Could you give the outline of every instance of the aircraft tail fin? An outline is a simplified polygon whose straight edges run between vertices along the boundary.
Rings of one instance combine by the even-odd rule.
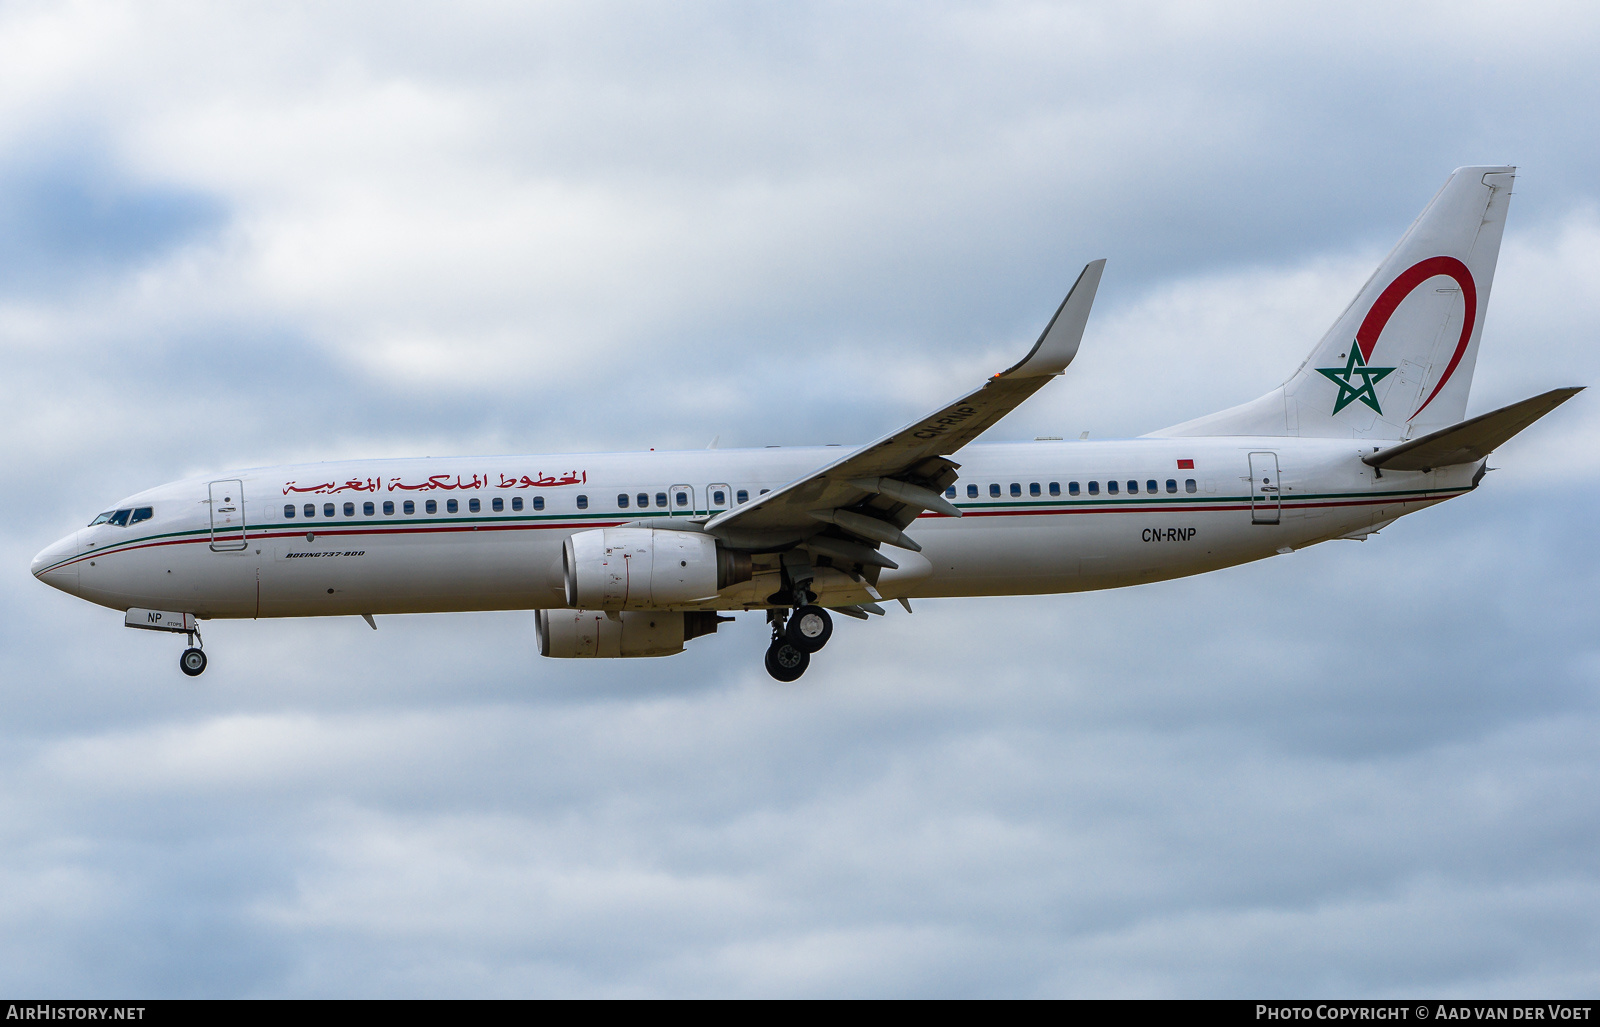
[[[1151,434],[1160,436],[1245,435],[1411,439],[1457,423],[1464,415],[1515,173],[1512,166],[1474,166],[1457,169],[1285,385],[1249,403]]]

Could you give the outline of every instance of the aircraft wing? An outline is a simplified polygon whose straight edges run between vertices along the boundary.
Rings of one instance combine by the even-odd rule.
[[[703,527],[737,548],[787,544],[826,531],[844,544],[825,551],[841,556],[883,542],[911,549],[920,548],[899,531],[927,509],[959,517],[961,512],[939,495],[956,477],[957,464],[948,459],[1063,371],[1076,355],[1105,262],[1102,258],[1087,265],[1030,352],[1014,366],[942,408],[756,500],[711,517]],[[857,545],[852,539],[868,539],[867,546]]]
[[[1399,470],[1426,470],[1481,460],[1505,442],[1581,391],[1583,387],[1568,387],[1554,390],[1473,418],[1364,457],[1363,461],[1371,466]]]

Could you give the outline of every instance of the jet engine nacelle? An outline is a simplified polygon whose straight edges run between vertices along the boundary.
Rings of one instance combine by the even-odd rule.
[[[714,537],[699,532],[618,527],[586,530],[569,536],[563,549],[563,568],[566,602],[573,607],[591,610],[649,610],[696,602],[715,596],[720,589],[751,579],[750,556],[721,549]]]
[[[564,658],[612,658],[668,656],[682,652],[687,640],[716,631],[719,623],[733,618],[719,616],[714,612],[627,611],[610,613],[588,610],[537,610],[536,623],[540,654],[547,657]]]

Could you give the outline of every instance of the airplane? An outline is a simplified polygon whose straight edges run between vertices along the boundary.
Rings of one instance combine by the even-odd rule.
[[[1582,389],[1562,388],[1463,420],[1516,168],[1507,165],[1457,168],[1293,375],[1269,393],[1241,405],[1127,440],[974,441],[1068,367],[1077,353],[1106,261],[1089,262],[1031,349],[1017,363],[930,414],[857,448],[795,447],[635,453],[356,460],[237,470],[171,483],[126,498],[37,554],[31,572],[47,585],[125,614],[125,626],[187,635],[179,667],[193,677],[208,665],[199,622],[214,618],[361,616],[443,611],[534,610],[539,653],[556,659],[672,656],[743,611],[763,613],[772,630],[764,665],[775,680],[796,681],[833,634],[833,614],[864,621],[922,598],[1063,593],[1130,586],[1243,564],[1335,539],[1364,539],[1401,517],[1477,489],[1492,451]]]

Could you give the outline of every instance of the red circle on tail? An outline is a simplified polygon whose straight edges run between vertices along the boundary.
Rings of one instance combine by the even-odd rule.
[[[1477,307],[1475,282],[1470,271],[1462,261],[1449,256],[1435,256],[1418,262],[1396,277],[1375,302],[1358,330],[1356,339],[1363,361],[1369,361],[1377,341],[1387,323],[1402,301],[1423,282],[1435,276],[1446,276],[1455,280],[1462,290],[1465,311],[1463,326],[1454,352],[1442,376],[1426,399],[1408,419],[1413,419],[1427,407],[1453,375],[1465,352],[1475,326]]]

